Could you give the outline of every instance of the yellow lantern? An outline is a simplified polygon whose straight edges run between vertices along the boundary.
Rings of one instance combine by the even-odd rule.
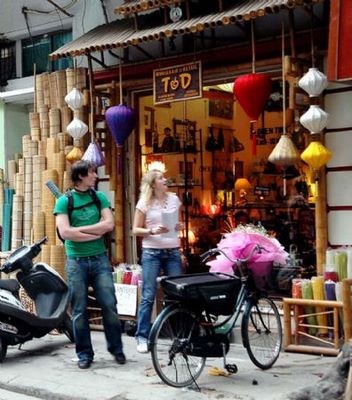
[[[306,149],[302,152],[301,157],[303,161],[304,161],[315,171],[319,170],[323,166],[332,158],[332,154],[321,142],[317,141],[312,141]]]
[[[72,149],[66,156],[67,161],[71,162],[69,163],[74,163],[74,162],[79,160],[83,157],[83,153],[81,149],[75,146]]]
[[[315,187],[315,196],[318,196],[318,178],[317,171],[327,163],[331,158],[332,154],[321,142],[317,141],[312,141],[307,148],[303,151],[301,155],[301,159],[307,163],[312,169],[314,173],[314,178],[316,182]]]

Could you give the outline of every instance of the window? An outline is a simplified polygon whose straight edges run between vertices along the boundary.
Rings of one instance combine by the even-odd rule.
[[[0,86],[4,86],[7,85],[7,80],[12,79],[16,77],[16,70],[15,47],[15,42],[12,42],[6,39],[0,41]]]
[[[66,59],[56,60],[52,62],[49,61],[49,54],[72,40],[72,31],[58,32],[60,33],[47,34],[29,39],[22,40],[22,56],[23,76],[29,76],[33,75],[33,65],[36,64],[36,73],[50,72],[71,67],[73,66],[72,59]]]

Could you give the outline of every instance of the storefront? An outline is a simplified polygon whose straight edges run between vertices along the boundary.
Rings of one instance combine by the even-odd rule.
[[[130,232],[140,177],[149,162],[156,160],[165,163],[170,186],[182,199],[184,218],[187,227],[183,240],[184,252],[193,263],[199,253],[218,241],[222,233],[235,225],[234,216],[239,211],[244,211],[253,223],[262,224],[267,230],[272,231],[292,256],[294,274],[310,277],[317,268],[315,221],[318,207],[319,226],[326,226],[326,218],[317,205],[315,178],[307,165],[301,161],[284,170],[267,160],[285,129],[301,153],[311,140],[309,132],[300,125],[299,120],[310,104],[308,95],[297,88],[297,82],[311,65],[311,47],[314,39],[315,62],[321,67],[327,47],[327,8],[325,2],[307,2],[291,1],[267,1],[264,6],[250,0],[223,10],[221,4],[213,5],[206,16],[190,18],[189,2],[181,2],[181,11],[189,16],[186,20],[130,33],[126,27],[116,23],[98,28],[53,53],[52,58],[84,54],[116,48],[125,48],[124,55],[141,50],[156,60],[130,63],[124,61],[121,67],[124,96],[138,113],[138,125],[124,145],[125,152],[124,185],[126,196],[120,199],[124,204],[125,218],[123,250],[118,251],[120,260],[134,260],[138,247]],[[256,72],[265,73],[271,78],[272,88],[265,106],[256,122],[250,123],[250,119],[238,101],[234,101],[232,82],[240,76],[252,72],[254,63]],[[197,96],[174,98],[169,101],[156,93],[156,72],[161,71],[168,77],[171,86],[177,67],[192,68],[195,64],[199,70],[200,81]],[[117,11],[131,21],[131,15],[137,14],[136,21],[143,21],[142,3],[150,12],[174,10],[175,2],[137,2],[122,5]],[[95,90],[103,92],[112,87],[119,92],[118,70],[105,69],[94,73]],[[189,48],[192,42],[193,50],[181,54],[177,57],[171,55],[171,46]],[[324,192],[324,175],[320,180],[320,188]],[[326,247],[326,242],[318,246],[324,254]],[[120,181],[114,189],[118,194],[122,179],[120,175]],[[282,114],[284,93],[286,113]],[[283,21],[285,41],[281,41]],[[117,32],[116,40],[111,37],[112,31]],[[237,43],[229,44],[237,36]],[[309,29],[313,20],[315,29]],[[160,49],[154,47],[157,39]]]

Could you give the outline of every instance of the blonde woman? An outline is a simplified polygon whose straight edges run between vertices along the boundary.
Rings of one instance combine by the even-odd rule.
[[[148,337],[150,332],[152,309],[156,294],[157,286],[156,280],[163,269],[164,275],[173,276],[182,274],[182,265],[180,251],[180,244],[177,232],[182,229],[182,222],[176,222],[174,226],[169,229],[162,224],[163,218],[163,213],[172,213],[179,214],[179,210],[181,203],[177,195],[168,191],[167,182],[162,170],[150,169],[142,178],[140,190],[140,196],[136,206],[133,227],[133,234],[137,236],[143,237],[142,244],[142,258],[141,258],[143,282],[142,283],[142,297],[139,309],[136,335],[137,343],[137,351],[141,353],[148,353]]]

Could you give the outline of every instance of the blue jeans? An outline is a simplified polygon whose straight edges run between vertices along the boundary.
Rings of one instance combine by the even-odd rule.
[[[136,339],[148,341],[150,329],[152,311],[157,289],[157,278],[163,269],[164,274],[170,276],[174,276],[182,274],[182,263],[179,248],[165,249],[159,249],[143,248],[141,261],[142,265],[142,298],[139,309],[138,316],[138,322],[136,334]]]
[[[104,330],[107,343],[107,348],[110,353],[115,354],[122,352],[121,327],[117,312],[117,304],[110,262],[106,254],[96,256],[80,257],[67,257],[66,268],[69,289],[71,294],[72,318],[77,357],[81,360],[93,360],[94,353],[91,341],[87,305],[88,307],[88,287],[92,286],[94,291],[94,295],[101,309],[103,321]]]

